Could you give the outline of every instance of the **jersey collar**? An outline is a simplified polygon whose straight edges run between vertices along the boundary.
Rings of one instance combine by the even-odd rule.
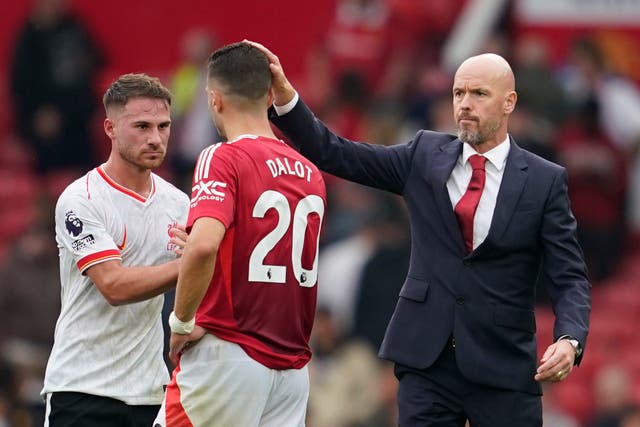
[[[112,187],[122,193],[134,199],[143,203],[147,202],[155,193],[156,189],[155,181],[151,173],[151,189],[148,197],[144,197],[137,193],[119,184],[108,176],[101,165],[95,169],[101,177]]]

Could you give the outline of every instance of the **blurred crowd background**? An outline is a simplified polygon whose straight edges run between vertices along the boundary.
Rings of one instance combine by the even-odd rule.
[[[563,383],[545,386],[544,407],[545,427],[640,427],[640,199],[640,0],[361,0],[208,2],[52,0],[25,0],[4,4],[0,24],[0,343],[0,427],[42,425],[43,405],[39,392],[60,304],[57,250],[53,230],[53,209],[57,196],[67,184],[106,159],[110,144],[102,129],[101,94],[113,79],[125,72],[145,72],[160,77],[174,93],[171,152],[160,173],[189,194],[192,169],[199,151],[219,138],[208,116],[203,79],[203,63],[210,52],[220,45],[248,38],[265,44],[277,54],[302,97],[331,128],[348,138],[389,145],[408,141],[420,127],[454,133],[450,87],[454,70],[468,55],[495,51],[509,60],[516,74],[518,105],[510,120],[510,133],[519,145],[568,168],[572,204],[593,283],[592,325],[582,365]],[[311,387],[308,427],[394,427],[396,383],[391,366],[375,356],[408,267],[409,249],[408,222],[401,199],[326,175],[329,203],[321,247],[318,314],[312,338]],[[553,320],[542,275],[539,279],[537,325],[540,350],[551,344]]]

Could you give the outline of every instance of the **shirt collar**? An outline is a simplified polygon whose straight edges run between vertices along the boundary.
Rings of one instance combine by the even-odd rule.
[[[258,136],[253,134],[241,134],[231,141],[228,142],[231,143],[236,142],[242,139],[258,139]]]
[[[502,170],[505,166],[507,157],[510,149],[510,139],[507,134],[507,138],[495,147],[481,155],[487,158],[488,161],[498,170]],[[466,164],[468,160],[472,155],[479,154],[470,144],[463,143],[463,148],[460,160],[462,165]]]

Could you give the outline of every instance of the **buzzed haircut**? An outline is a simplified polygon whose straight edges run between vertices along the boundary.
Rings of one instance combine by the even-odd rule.
[[[143,97],[159,99],[167,101],[171,106],[172,96],[170,91],[162,84],[158,78],[142,73],[129,73],[121,76],[110,85],[103,97],[103,103],[106,111],[113,106],[125,106],[130,99]]]
[[[266,96],[271,86],[272,79],[268,59],[264,53],[247,43],[240,42],[223,46],[211,54],[208,60],[208,78],[216,81],[220,86],[222,91],[228,94],[242,97],[250,101],[256,101]]]

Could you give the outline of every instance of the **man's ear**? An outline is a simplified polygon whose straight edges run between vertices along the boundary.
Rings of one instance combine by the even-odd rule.
[[[214,89],[210,89],[210,105],[211,109],[217,113],[221,113],[224,104],[222,94],[218,91]]]
[[[505,99],[504,108],[504,113],[508,115],[512,113],[515,108],[517,100],[517,94],[515,91],[511,91],[506,95]]]
[[[274,92],[272,87],[270,87],[268,92],[267,101],[267,108],[268,108],[272,106],[274,102]]]
[[[105,118],[103,125],[104,129],[106,135],[112,140],[116,139],[115,138],[115,124],[109,117]]]

